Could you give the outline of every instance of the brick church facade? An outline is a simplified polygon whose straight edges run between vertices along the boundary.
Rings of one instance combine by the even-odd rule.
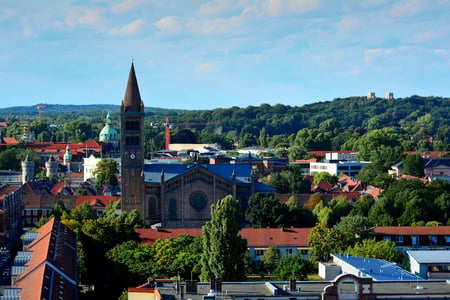
[[[129,211],[136,209],[147,226],[157,224],[163,227],[182,228],[199,228],[210,218],[210,206],[227,195],[231,195],[240,202],[242,209],[246,210],[249,197],[256,192],[274,194],[273,189],[257,181],[250,164],[241,164],[237,165],[229,164],[165,164],[145,163],[144,156],[144,104],[141,99],[134,68],[132,63],[124,98],[122,102],[120,115],[121,119],[120,150],[121,154],[122,210]]]

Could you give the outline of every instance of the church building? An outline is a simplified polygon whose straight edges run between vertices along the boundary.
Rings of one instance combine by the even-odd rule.
[[[201,227],[204,223],[210,219],[210,206],[226,196],[231,195],[240,202],[243,212],[247,207],[248,199],[255,192],[274,194],[274,189],[257,181],[251,164],[187,164],[152,163],[144,160],[144,104],[141,98],[135,73],[134,65],[132,64],[125,93],[120,112],[121,124],[120,141],[121,161],[122,209],[126,211],[137,210],[147,226],[157,224],[162,227],[193,228]]]

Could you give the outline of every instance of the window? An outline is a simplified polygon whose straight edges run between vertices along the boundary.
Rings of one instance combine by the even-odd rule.
[[[419,244],[419,236],[415,235],[411,236],[411,244],[415,246],[418,246]]]
[[[445,237],[445,241],[446,243],[450,243],[450,235],[446,235]]]
[[[402,235],[398,235],[397,237],[396,235],[396,242],[399,243],[403,243],[404,241],[404,237]]]
[[[255,251],[255,255],[258,256],[263,256],[264,254],[264,250],[262,249],[256,249]]]
[[[176,220],[177,218],[177,204],[176,199],[173,199],[173,198],[169,200],[169,219],[172,220]]]
[[[429,237],[430,245],[436,245],[438,244],[438,240],[436,235],[430,235]]]
[[[384,235],[383,238],[383,240],[387,241],[391,241],[391,236],[389,235]]]
[[[285,253],[286,255],[290,255],[294,252],[293,251],[290,247],[289,249],[285,249]]]

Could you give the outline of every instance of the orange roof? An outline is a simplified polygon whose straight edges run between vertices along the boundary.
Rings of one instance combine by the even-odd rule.
[[[250,247],[267,247],[271,245],[276,245],[280,247],[299,246],[307,247],[308,243],[308,238],[311,228],[243,228],[239,233],[243,238],[247,240],[247,245]],[[175,238],[183,234],[188,234],[194,236],[202,236],[202,228],[172,228],[168,229],[164,228],[148,228],[146,229],[134,229],[139,235],[143,243],[150,244],[156,243],[154,242],[160,239]]]
[[[56,195],[61,193],[65,188],[68,188],[72,190],[72,189],[68,183],[63,182],[59,182],[54,185],[51,190],[52,194]]]
[[[4,128],[8,127],[7,122],[0,122],[0,127],[6,127]]]
[[[16,138],[10,137],[3,137],[4,142],[7,144],[16,144],[19,142],[17,142]]]
[[[37,230],[37,238],[27,246],[27,250],[31,251],[31,257],[29,261],[26,265],[27,267],[22,273],[17,276],[15,285],[12,287],[21,289],[18,295],[25,299],[48,299],[50,294],[59,295],[64,299],[78,299],[78,277],[76,265],[76,237],[74,232],[58,221],[53,218]]]
[[[96,206],[97,208],[102,207],[106,207],[111,201],[114,202],[118,201],[120,198],[120,196],[98,196],[80,195],[76,196],[76,204],[75,202],[76,208],[85,202],[87,202],[92,206]]]
[[[450,226],[377,226],[372,228],[375,234],[392,235],[450,235]]]

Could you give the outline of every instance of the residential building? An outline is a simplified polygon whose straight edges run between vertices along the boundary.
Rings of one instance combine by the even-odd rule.
[[[443,279],[450,280],[450,250],[410,250],[406,252],[409,258],[410,265],[410,269],[412,273],[417,275],[424,279]]]
[[[450,226],[377,226],[373,228],[372,233],[377,240],[386,240],[395,242],[397,248],[404,252],[408,250],[450,250]]]
[[[11,287],[4,289],[3,296],[0,296],[0,300],[13,299],[25,299],[30,300],[51,299],[78,300],[79,296],[77,257],[77,249],[76,234],[71,230],[54,218],[37,230],[34,240],[28,243],[24,249],[26,253],[20,252],[26,262],[25,266],[21,263],[21,268],[16,268],[22,272],[14,275],[11,279],[12,283]]]
[[[358,277],[370,278],[375,281],[404,281],[402,280],[412,281],[423,280],[423,278],[417,276],[398,266],[394,263],[381,259],[352,256],[345,254],[332,254],[333,262],[339,266],[340,266],[342,274],[351,274]]]
[[[11,243],[16,241],[20,236],[22,232],[22,207],[23,203],[22,192],[22,186],[14,186],[5,184],[0,186],[0,198],[1,196],[0,205],[0,246],[10,246]]]
[[[349,176],[353,176],[357,175],[362,168],[370,162],[345,161],[329,161],[325,162],[310,162],[310,176],[320,172],[327,172],[331,174],[331,175],[335,175],[344,174]]]
[[[258,265],[267,249],[271,246],[277,246],[280,255],[294,255],[299,253],[307,260],[310,256],[308,242],[308,238],[311,228],[242,228],[239,233],[243,238],[247,240],[247,245],[250,258]],[[202,236],[202,228],[157,228],[149,228],[135,229],[143,243],[151,245],[160,239],[175,238],[183,234],[188,234],[194,236]]]

